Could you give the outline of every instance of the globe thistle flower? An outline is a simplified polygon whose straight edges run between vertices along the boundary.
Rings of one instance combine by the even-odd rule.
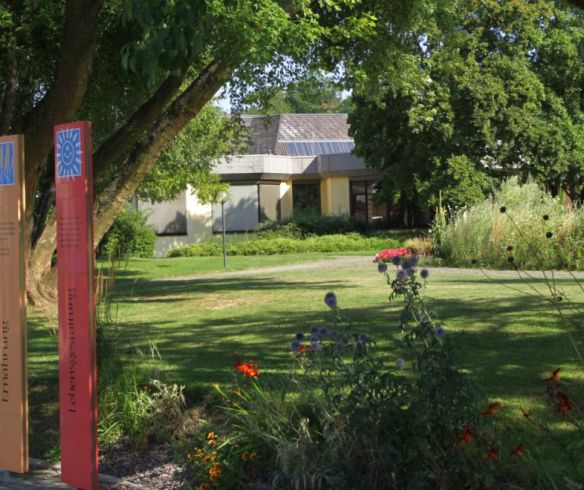
[[[402,369],[405,367],[405,360],[402,358],[397,358],[395,362],[396,367],[401,370]]]
[[[330,335],[332,338],[336,338],[337,334],[337,331],[336,330],[332,330],[330,333]]]
[[[439,325],[434,331],[434,335],[437,337],[444,337],[446,334],[446,330],[443,326]]]
[[[549,219],[549,215],[545,214],[544,213],[543,218],[544,221],[548,221]]]
[[[388,267],[386,263],[384,262],[379,262],[378,265],[378,272],[383,273],[384,273],[387,271]]]
[[[506,213],[507,208],[505,206],[501,206],[499,211],[503,214]]]
[[[365,343],[369,338],[368,334],[364,333],[360,333],[358,337],[358,343]]]
[[[414,275],[415,271],[416,270],[412,267],[408,267],[405,271],[407,276],[410,277],[412,277]]]
[[[320,330],[320,337],[326,337],[328,334],[328,329],[326,327],[322,327]]]
[[[316,325],[311,325],[310,330],[310,331],[313,335],[318,333],[319,331],[319,327]]]
[[[295,337],[296,340],[300,341],[304,340],[305,336],[304,333],[300,332],[296,334]]]
[[[425,268],[421,270],[420,275],[423,279],[427,279],[429,276],[429,270]]]
[[[292,351],[294,352],[298,352],[300,348],[301,343],[297,340],[296,339],[292,341],[290,345]]]
[[[311,341],[310,346],[311,351],[315,352],[316,351],[319,349],[319,345],[318,341]]]
[[[549,232],[546,232],[545,236],[547,237],[545,238],[551,239],[553,237],[553,233],[551,231],[547,231]]]
[[[324,301],[325,303],[329,308],[333,309],[337,307],[337,300],[336,296],[334,292],[328,292],[325,296]]]
[[[400,255],[393,257],[392,260],[393,265],[398,266],[399,266],[402,261],[402,256]]]
[[[406,272],[402,269],[401,269],[397,272],[397,276],[396,276],[398,281],[402,281],[406,280],[407,276]]]

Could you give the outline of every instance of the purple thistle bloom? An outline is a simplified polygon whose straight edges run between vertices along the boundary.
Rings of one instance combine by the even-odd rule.
[[[320,336],[323,337],[327,336],[328,334],[328,329],[326,327],[322,327],[320,330]]]
[[[295,334],[295,339],[299,341],[300,341],[304,340],[305,336],[304,333],[300,333],[302,332]]]
[[[326,305],[330,308],[336,308],[337,306],[337,300],[336,296],[334,292],[328,292],[325,296],[324,301]]]
[[[444,337],[446,334],[446,329],[442,326],[441,325],[437,327],[436,328],[434,331],[435,336],[438,337]]]
[[[407,276],[406,272],[402,269],[401,269],[397,272],[397,276],[396,276],[398,281],[404,281],[407,277]]]
[[[378,272],[383,273],[384,273],[387,271],[388,267],[386,263],[384,262],[379,262],[378,265]]]
[[[291,342],[291,347],[292,351],[297,352],[300,348],[301,343],[297,340],[295,340]]]
[[[316,335],[317,336],[312,336],[311,338],[311,342],[318,342],[320,340],[320,336]]]
[[[427,279],[429,276],[429,270],[425,268],[421,270],[420,275],[423,279]]]
[[[396,266],[400,265],[400,264],[402,261],[402,257],[398,255],[399,256],[395,256],[392,260],[392,263]]]
[[[311,351],[316,351],[320,348],[319,347],[318,341],[311,341],[310,346]]]
[[[317,334],[319,331],[319,327],[316,325],[311,325],[310,330],[311,333],[313,334]]]
[[[358,337],[358,342],[365,343],[369,338],[368,334],[364,333],[360,333]]]
[[[406,272],[407,276],[410,277],[414,275],[415,271],[416,270],[412,267],[408,267],[405,272]]]
[[[405,365],[405,360],[402,358],[398,358],[397,360],[396,358],[395,364],[398,369],[403,369]]]

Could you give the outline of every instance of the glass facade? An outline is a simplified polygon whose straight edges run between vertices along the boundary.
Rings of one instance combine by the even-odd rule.
[[[350,140],[344,141],[281,141],[279,142],[285,146],[288,156],[313,156],[333,154],[344,154],[351,153],[354,147],[354,142]]]
[[[387,225],[388,221],[388,207],[386,202],[378,202],[376,198],[377,189],[376,186],[376,181],[366,180],[354,181],[350,182],[351,204],[351,215],[361,222],[380,226]]]
[[[312,183],[300,183],[294,182],[293,187],[293,209],[320,214],[321,212],[320,182]]]

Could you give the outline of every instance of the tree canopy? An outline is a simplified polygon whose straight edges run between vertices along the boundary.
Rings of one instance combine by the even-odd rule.
[[[375,77],[381,90],[375,93],[360,91],[355,98],[356,109],[350,119],[357,151],[372,166],[383,170],[385,190],[397,201],[418,203],[423,206],[436,204],[440,192],[447,203],[458,206],[465,205],[482,198],[495,182],[510,175],[534,178],[555,192],[566,190],[575,198],[582,192],[584,183],[579,179],[584,171],[584,119],[583,111],[584,67],[578,51],[579,40],[584,38],[584,19],[580,10],[564,7],[550,0],[525,1],[521,0],[461,0],[453,6],[450,29],[417,31],[409,37],[410,57],[406,74],[398,83],[384,83],[383,72]],[[386,78],[392,77],[392,67],[386,67]]]

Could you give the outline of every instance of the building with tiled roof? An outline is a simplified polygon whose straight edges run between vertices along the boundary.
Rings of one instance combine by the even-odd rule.
[[[273,116],[241,115],[242,123],[249,129],[249,144],[244,154],[231,156],[216,165],[215,169],[223,181],[230,184],[230,198],[224,207],[227,232],[246,232],[255,230],[262,221],[288,218],[297,210],[310,211],[328,215],[350,214],[362,221],[380,223],[387,222],[387,205],[376,205],[373,198],[378,174],[365,166],[363,160],[352,154],[354,143],[348,132],[347,114],[282,114]],[[199,241],[222,230],[221,205],[201,204],[188,189],[174,201],[151,206],[142,205],[150,211],[149,222],[154,226],[159,236],[156,248],[157,255],[162,256],[172,248]]]

